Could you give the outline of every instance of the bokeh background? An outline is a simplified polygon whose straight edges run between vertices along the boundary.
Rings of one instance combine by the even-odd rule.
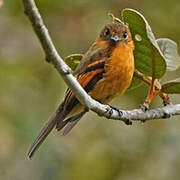
[[[28,20],[23,13],[23,9],[22,2],[18,0],[4,0],[3,6],[0,9],[0,179],[5,180],[90,180],[94,179],[99,180],[167,180],[171,179],[176,180],[180,179],[180,117],[173,117],[168,120],[161,120],[151,121],[144,123],[135,122],[132,126],[126,126],[122,122],[109,120],[98,116],[91,112],[82,119],[81,121],[67,136],[63,137],[59,132],[53,131],[32,160],[28,160],[27,155],[28,149],[42,126],[52,114],[63,97],[66,86],[62,79],[53,67],[49,64],[45,62],[45,56]],[[158,0],[154,1],[134,0],[98,0],[94,1],[90,0],[42,0],[37,2],[38,6],[55,44],[62,57],[66,56],[73,53],[84,53],[94,41],[103,25],[111,21],[106,13],[111,12],[118,16],[123,8],[128,7],[133,8],[141,12],[146,18],[150,24],[156,37],[167,37],[174,40],[180,45],[180,25],[179,21],[180,11],[180,0]],[[128,109],[137,108],[143,101],[148,91],[147,87],[144,85],[139,88],[128,92],[112,104],[122,109]],[[166,74],[164,80],[176,78],[180,76],[180,70]],[[180,96],[176,95],[171,95],[172,103],[180,103]],[[151,107],[159,107],[162,103],[160,99],[156,98],[153,102]]]

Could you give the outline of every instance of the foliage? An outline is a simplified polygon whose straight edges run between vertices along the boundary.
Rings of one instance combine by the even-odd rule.
[[[145,80],[150,83],[147,84],[151,85],[152,79],[156,80],[156,84],[158,84],[158,88],[161,87],[159,79],[163,77],[166,71],[173,71],[177,69],[180,65],[180,58],[177,49],[177,44],[173,41],[169,39],[165,38],[161,38],[156,40],[150,26],[142,14],[141,14],[135,10],[126,8],[122,12],[122,16],[123,22],[116,17],[115,18],[113,14],[109,14],[114,22],[123,23],[127,24],[129,26],[135,46],[134,54],[135,62],[135,71],[132,82],[129,89],[133,89],[137,87],[143,83],[141,82]],[[169,84],[163,84],[163,88],[159,89],[159,92],[180,94],[180,80],[176,81],[172,81],[169,86]],[[84,56],[81,54],[74,54],[65,58],[65,62],[74,70]],[[171,86],[172,84],[173,82],[173,86]]]
[[[173,94],[179,94],[180,90],[180,78],[173,80],[165,83],[165,84],[162,85],[162,91],[166,93]]]

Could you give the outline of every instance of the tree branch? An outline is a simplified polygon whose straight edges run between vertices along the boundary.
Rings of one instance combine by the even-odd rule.
[[[124,110],[118,111],[114,109],[107,105],[102,104],[96,101],[90,97],[80,85],[74,76],[72,75],[71,70],[65,63],[58,53],[51,39],[47,29],[44,24],[40,14],[35,4],[34,0],[23,0],[23,1],[25,12],[32,24],[34,30],[39,39],[42,46],[46,55],[46,59],[52,63],[60,74],[68,86],[75,94],[77,98],[80,102],[83,105],[87,108],[95,112],[101,116],[102,116],[116,120],[121,120],[125,122],[126,124],[130,124],[130,120],[139,120],[143,121],[153,119],[169,118],[172,115],[180,115],[180,104],[174,105],[169,105],[165,107],[162,108],[152,109],[148,111],[144,112],[140,109],[129,110],[127,111]]]

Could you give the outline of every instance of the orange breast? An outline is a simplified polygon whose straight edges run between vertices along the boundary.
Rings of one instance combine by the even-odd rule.
[[[105,67],[105,71],[104,78],[97,83],[93,90],[90,94],[93,98],[100,101],[104,103],[107,103],[111,101],[115,98],[123,94],[130,84],[133,76],[134,68],[134,60],[133,51],[134,45],[133,47],[133,42],[129,42],[129,44],[120,44],[113,50],[112,55],[109,60],[106,64]]]

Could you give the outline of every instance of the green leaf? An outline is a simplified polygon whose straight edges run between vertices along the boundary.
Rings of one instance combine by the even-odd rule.
[[[66,63],[72,70],[73,72],[75,70],[78,64],[79,64],[83,57],[83,54],[73,54],[68,56],[64,59]]]
[[[169,39],[165,38],[161,38],[156,40],[159,46],[161,51],[163,54],[167,64],[167,71],[173,71],[177,69],[180,65],[180,57],[178,53],[177,46],[176,42],[173,41]]]
[[[166,83],[162,85],[162,90],[164,93],[173,94],[180,94],[180,78],[173,80]]]
[[[124,9],[122,12],[122,18],[124,22],[128,24],[130,29],[135,46],[134,54],[135,60],[135,65],[136,69],[147,76],[151,76],[151,77],[159,79],[160,78],[165,74],[166,70],[166,63],[158,45],[153,34],[149,25],[143,16],[143,15],[136,11],[132,9]]]

